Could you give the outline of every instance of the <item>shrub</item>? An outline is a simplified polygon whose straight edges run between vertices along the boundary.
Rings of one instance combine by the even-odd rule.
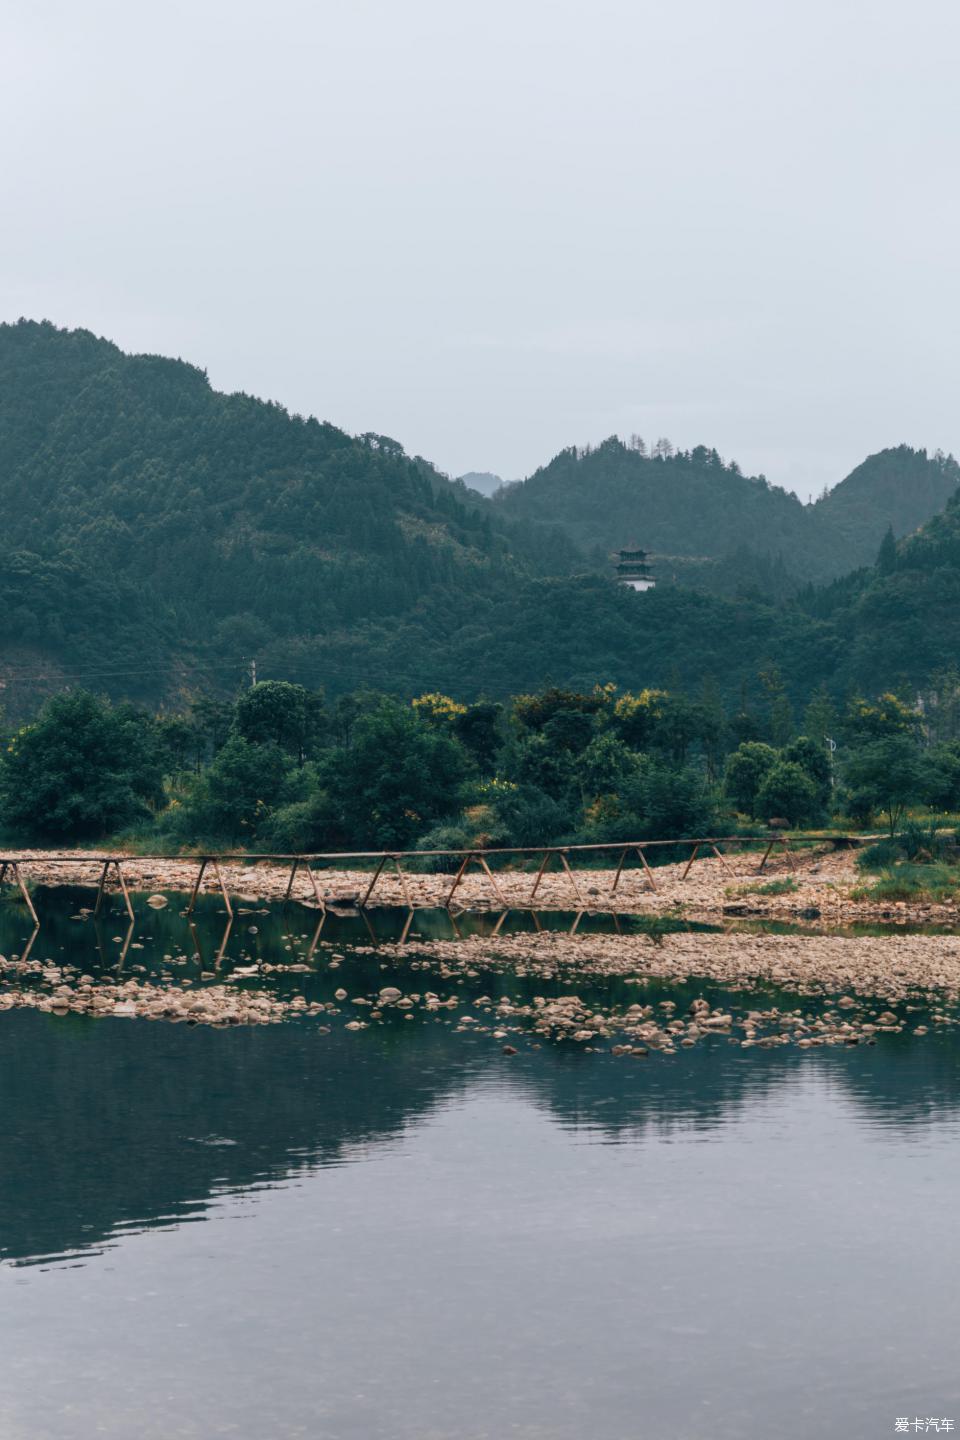
[[[562,838],[565,832],[571,828],[573,818],[569,810],[553,797],[532,786],[521,785],[498,793],[490,800],[499,825],[498,844],[522,847],[552,844]]]
[[[778,752],[764,742],[748,741],[740,745],[728,758],[725,770],[724,783],[725,792],[741,812],[754,815],[758,792],[765,776],[778,760]]]
[[[80,691],[57,695],[44,706],[36,722],[20,731],[10,740],[0,773],[0,818],[13,834],[69,840],[99,837],[144,818],[162,801],[163,745],[157,725],[150,717],[128,705],[114,706],[88,693]]]
[[[794,826],[813,823],[822,813],[817,787],[813,779],[798,763],[788,760],[778,760],[765,774],[758,789],[753,812],[768,820],[782,815]]]
[[[358,717],[353,727],[351,745],[326,753],[321,768],[321,777],[335,807],[338,825],[351,843],[372,849],[407,848],[423,829],[458,810],[460,786],[469,768],[465,749],[449,735],[420,719],[412,709],[385,698],[371,711]]]
[[[873,885],[860,887],[851,892],[853,898],[858,900],[885,901],[931,900],[937,902],[948,901],[953,898],[958,882],[957,872],[944,865],[912,865],[904,863],[883,871]]]
[[[344,842],[336,809],[325,790],[317,790],[307,797],[279,807],[263,819],[258,832],[258,842],[272,852],[299,854],[337,848]]]
[[[935,821],[926,823],[918,820],[908,818],[902,824],[895,838],[905,858],[912,862],[930,862],[940,858],[944,849],[944,843],[938,835],[938,827]]]
[[[419,851],[434,850],[465,850],[470,848],[473,842],[470,834],[464,825],[456,822],[445,822],[434,827],[418,839],[415,848]],[[454,856],[424,856],[423,859],[415,862],[417,870],[433,873],[455,873],[460,865],[462,857]]]
[[[903,858],[903,852],[898,839],[885,838],[866,847],[857,853],[855,863],[859,870],[869,872],[879,872],[891,866],[897,861]]]

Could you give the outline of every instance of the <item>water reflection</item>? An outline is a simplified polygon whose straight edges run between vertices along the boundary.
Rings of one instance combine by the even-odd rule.
[[[9,1261],[90,1253],[124,1232],[199,1219],[216,1196],[280,1183],[292,1174],[346,1163],[423,1125],[438,1110],[488,1084],[507,1089],[569,1133],[617,1145],[717,1132],[813,1075],[855,1104],[868,1125],[903,1134],[952,1120],[960,1107],[960,1049],[948,1035],[900,1036],[875,1049],[802,1055],[794,1049],[743,1052],[723,1042],[650,1063],[549,1045],[508,1058],[487,1038],[454,1031],[450,1021],[399,1023],[353,1036],[298,1023],[233,1031],[14,1011],[0,1017],[0,1254]],[[337,984],[362,994],[402,976],[400,961],[382,959],[367,930],[367,945],[355,946],[357,918],[274,906],[226,918],[211,901],[189,923],[171,906],[125,926],[79,918],[82,892],[42,897],[42,930],[23,934],[23,916],[8,906],[0,909],[0,952],[103,971],[156,973],[180,958],[179,975],[195,981],[241,963],[307,957],[299,972],[275,977],[278,989],[328,995]],[[378,939],[429,936],[448,922],[445,911],[364,916]],[[699,984],[650,987],[646,998],[674,997],[681,1009],[706,989]],[[321,940],[344,945],[338,970],[309,966]],[[495,984],[480,966],[459,990],[467,1004]],[[508,988],[519,1003],[545,987],[543,979],[514,978]],[[476,921],[501,934],[510,917],[485,916]],[[607,997],[620,982],[610,980],[595,989]],[[542,921],[559,927],[565,920],[549,913]]]

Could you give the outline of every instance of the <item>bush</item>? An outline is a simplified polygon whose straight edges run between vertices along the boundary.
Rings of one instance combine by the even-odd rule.
[[[912,900],[941,902],[953,900],[959,878],[956,871],[944,865],[912,865],[904,863],[882,872],[876,882],[869,886],[860,887],[852,892],[852,897],[857,900],[886,901],[894,902]]]
[[[434,850],[465,850],[471,848],[472,838],[464,825],[454,822],[446,822],[434,827],[418,839],[415,848],[419,851]],[[424,858],[415,862],[417,870],[429,873],[455,873],[460,865],[462,857],[454,856],[424,856]]]
[[[227,741],[181,806],[172,807],[163,818],[163,825],[184,843],[196,843],[205,839],[251,842],[270,817],[270,813],[284,798],[284,785],[293,766],[292,758],[276,744],[253,744],[234,734]]]
[[[126,704],[115,708],[87,692],[77,691],[56,696],[43,707],[36,722],[20,731],[10,740],[0,773],[0,820],[14,835],[62,840],[97,838],[148,817],[152,808],[162,803],[163,744],[154,719]]]
[[[891,866],[904,857],[899,840],[886,838],[866,847],[857,853],[855,863],[859,870],[869,872],[878,872]]]
[[[585,837],[588,841],[689,838],[710,833],[716,823],[715,807],[699,773],[690,769],[673,769],[648,757],[640,757],[636,772],[623,783],[612,804],[604,807],[606,813],[588,828]]]
[[[557,843],[572,826],[573,818],[569,810],[558,801],[537,788],[527,785],[520,785],[515,788],[506,789],[492,797],[491,804],[497,819],[499,833],[496,843],[507,846],[530,847]]]
[[[767,820],[780,816],[784,817],[794,826],[813,823],[823,815],[816,783],[798,763],[788,760],[778,760],[766,773],[759,787],[754,804],[754,813]]]
[[[325,790],[318,790],[304,798],[279,807],[264,818],[258,830],[258,841],[266,849],[276,853],[299,854],[336,849],[343,843],[336,810]]]
[[[943,853],[945,844],[938,834],[938,827],[935,821],[927,823],[912,819],[906,819],[902,824],[895,837],[905,858],[912,862],[930,862],[939,859]]]
[[[755,741],[747,741],[740,745],[728,758],[725,770],[724,783],[725,792],[741,812],[755,814],[758,791],[766,775],[778,760],[778,752],[767,744]]]

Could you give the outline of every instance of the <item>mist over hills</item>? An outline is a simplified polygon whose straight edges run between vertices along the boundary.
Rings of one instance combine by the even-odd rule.
[[[813,506],[738,470],[707,449],[650,458],[612,439],[589,451],[565,451],[528,480],[487,499],[383,435],[356,436],[243,394],[221,395],[195,366],[155,356],[130,356],[91,334],[23,320],[0,328],[0,697],[12,717],[30,712],[38,699],[69,682],[169,706],[203,689],[234,691],[255,657],[260,678],[285,677],[335,693],[365,685],[400,693],[442,689],[465,696],[500,695],[549,683],[700,686],[708,676],[728,696],[756,683],[758,669],[776,663],[797,695],[825,680],[833,689],[916,683],[954,659],[960,647],[960,517],[955,460],[902,447],[873,456]],[[676,559],[658,566],[657,590],[639,596],[612,582],[608,551],[631,539]],[[873,563],[889,523],[900,533],[927,525]]]
[[[488,497],[492,497],[506,482],[498,475],[488,472],[470,471],[459,477],[460,481],[468,488]]]

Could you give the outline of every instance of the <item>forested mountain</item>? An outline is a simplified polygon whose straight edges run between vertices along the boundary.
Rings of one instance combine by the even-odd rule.
[[[653,456],[612,436],[596,448],[565,450],[525,481],[499,491],[495,503],[501,514],[560,526],[596,562],[633,540],[661,557],[660,578],[694,584],[715,592],[754,586],[772,598],[810,580],[823,582],[872,561],[889,524],[897,537],[908,534],[942,509],[960,481],[960,467],[953,458],[901,446],[870,457],[815,504],[805,505],[793,494],[771,485],[764,476],[749,477],[704,446],[677,454],[663,441]]]
[[[955,461],[902,448],[875,456],[813,507],[723,465],[712,451],[650,459],[611,440],[586,456],[569,452],[493,503],[383,436],[354,436],[247,396],[216,393],[202,372],[180,361],[126,354],[89,333],[24,322],[0,327],[0,695],[11,719],[28,714],[43,695],[74,681],[119,696],[173,705],[202,691],[234,692],[255,657],[260,678],[289,678],[334,694],[366,684],[397,694],[443,689],[463,697],[500,696],[548,684],[682,685],[696,691],[707,681],[733,701],[776,667],[797,697],[824,681],[836,692],[920,683],[960,654],[960,506],[955,498],[915,536],[880,543],[890,520],[896,530],[955,493]],[[678,554],[672,583],[640,595],[619,586],[572,543],[605,547],[631,494],[650,497],[650,508],[635,507],[626,537]],[[791,595],[771,551],[783,551],[802,572],[817,525],[832,538],[817,552],[821,575],[847,568],[870,546],[865,567],[843,579]],[[704,571],[689,557],[748,541],[740,572],[755,580],[724,595],[684,583]],[[555,507],[568,533],[544,524],[530,498],[551,492],[568,498]]]
[[[309,664],[312,637],[342,637],[403,619],[453,623],[476,603],[512,591],[524,577],[570,570],[575,550],[561,535],[499,515],[486,501],[381,435],[353,438],[334,427],[243,395],[219,395],[193,365],[153,356],[129,356],[93,334],[24,321],[0,327],[0,641],[0,670],[35,666],[55,681],[77,671],[128,672],[130,692],[154,699],[192,677],[250,656]]]

